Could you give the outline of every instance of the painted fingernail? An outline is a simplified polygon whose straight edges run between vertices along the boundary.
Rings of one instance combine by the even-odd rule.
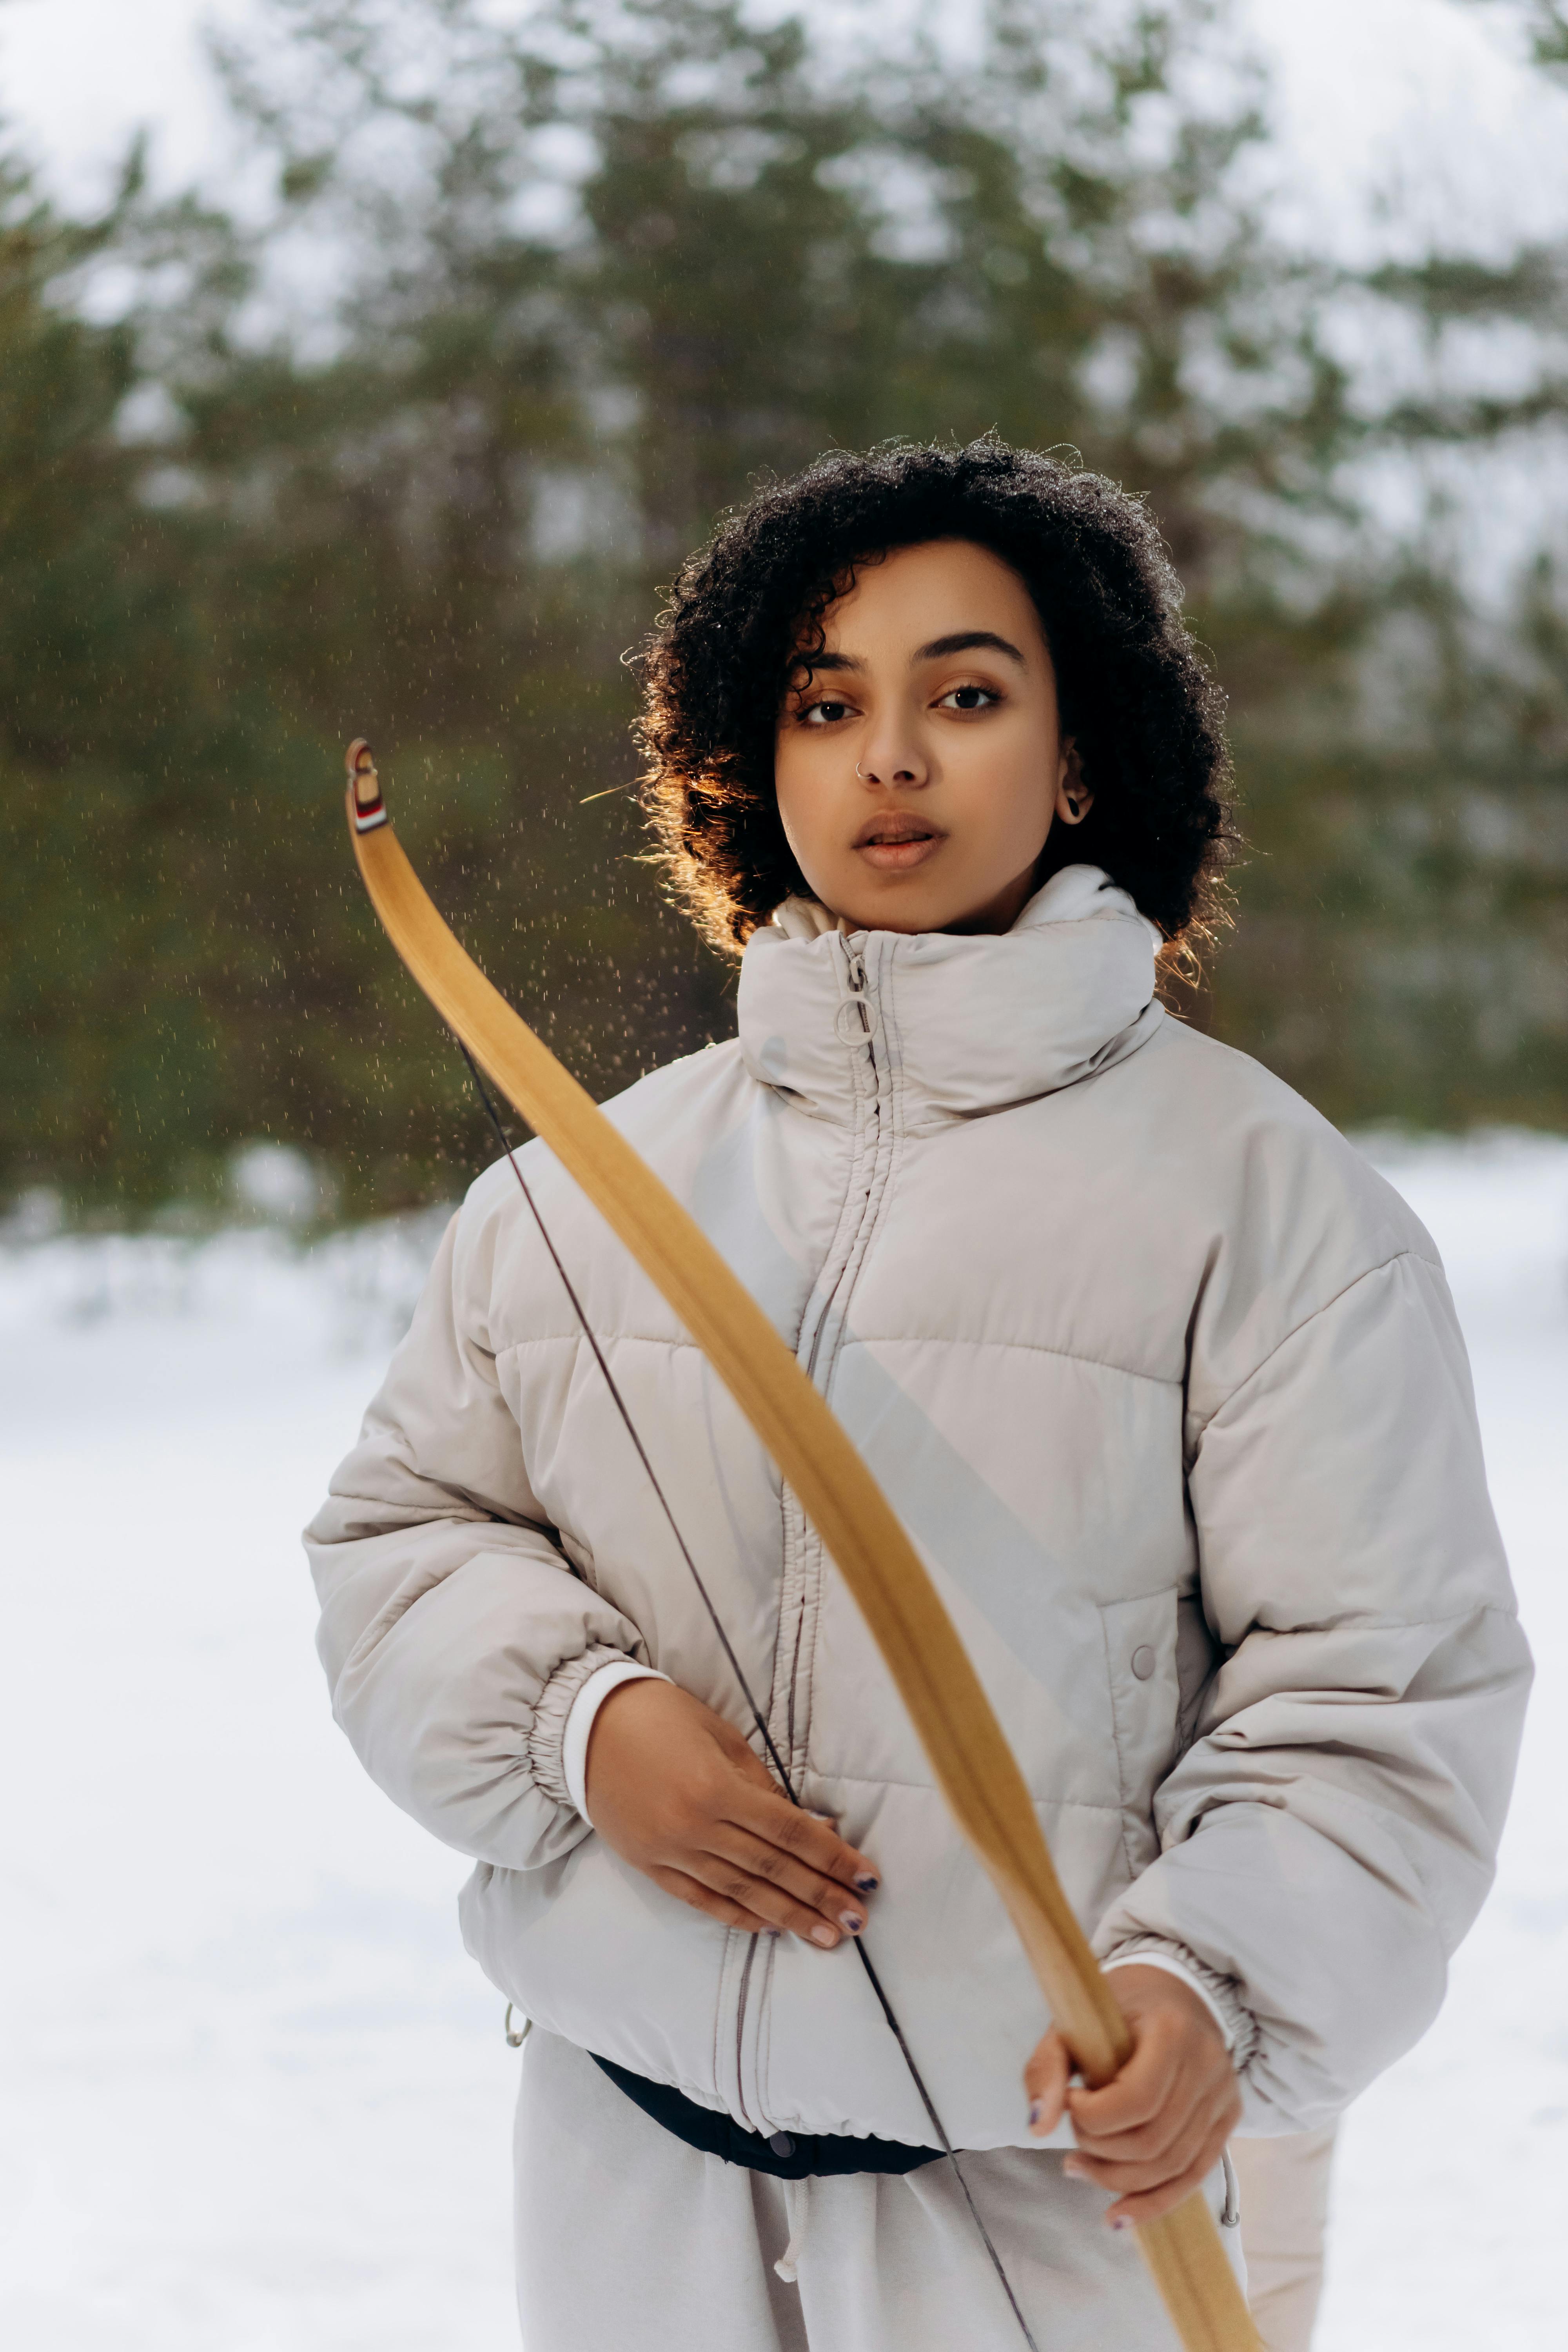
[[[1130,2225],[1129,2221],[1124,2217],[1112,2219],[1110,2225],[1114,2231],[1124,2231]]]
[[[1037,2129],[1043,2112],[1040,2101],[1033,2099],[1029,2105],[1027,2116],[1028,2126],[1032,2130]]]
[[[858,1874],[853,1880],[853,1884],[858,1892],[868,1895],[876,1891],[879,1885],[879,1880],[875,1874],[868,1872]]]
[[[863,1915],[854,1910],[845,1909],[838,1914],[840,1923],[848,1934],[857,1935],[862,1931],[866,1924]]]
[[[811,1940],[824,1948],[833,1948],[839,1939],[837,1931],[826,1924],[813,1928],[810,1932]]]
[[[1077,2179],[1082,2179],[1087,2177],[1081,2163],[1078,2158],[1070,2156],[1064,2159],[1063,2171],[1066,2176]]]

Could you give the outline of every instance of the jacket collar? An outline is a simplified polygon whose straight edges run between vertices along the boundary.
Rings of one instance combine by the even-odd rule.
[[[739,989],[740,1044],[747,1071],[813,1117],[848,1123],[861,1097],[874,1083],[867,1045],[893,1081],[905,1128],[926,1128],[1003,1109],[1055,1092],[1119,1061],[1145,1043],[1163,1015],[1154,994],[1155,931],[1129,898],[1097,867],[1078,865],[1059,871],[1027,903],[1010,931],[998,937],[840,930],[812,903],[790,899],[746,946]]]

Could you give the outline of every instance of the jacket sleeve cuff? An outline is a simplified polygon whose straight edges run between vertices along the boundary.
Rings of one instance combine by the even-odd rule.
[[[1186,1983],[1207,2008],[1221,2033],[1237,2072],[1241,2074],[1255,2051],[1259,2034],[1256,2020],[1241,2002],[1235,1981],[1208,1968],[1184,1947],[1149,1936],[1131,1940],[1100,1964],[1105,1974],[1132,1964],[1157,1968]]]
[[[530,1748],[536,1780],[542,1791],[556,1801],[571,1806],[592,1827],[585,1799],[586,1767],[589,1740],[598,1708],[613,1691],[626,1681],[642,1678],[670,1679],[611,1648],[597,1644],[557,1671],[542,1694]]]
[[[536,1788],[550,1802],[575,1808],[576,1802],[565,1776],[563,1750],[568,1722],[579,1692],[605,1667],[621,1666],[643,1673],[622,1649],[601,1642],[590,1642],[585,1648],[563,1662],[549,1676],[536,1704],[527,1738],[528,1765]],[[582,1751],[585,1756],[586,1734],[582,1738]]]

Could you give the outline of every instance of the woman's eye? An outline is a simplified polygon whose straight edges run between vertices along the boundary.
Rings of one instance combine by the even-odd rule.
[[[999,702],[1002,697],[992,689],[977,685],[965,685],[952,689],[940,699],[937,707],[964,711],[973,711]]]
[[[822,700],[809,705],[802,714],[802,722],[808,726],[833,725],[847,716],[849,707],[842,701]]]

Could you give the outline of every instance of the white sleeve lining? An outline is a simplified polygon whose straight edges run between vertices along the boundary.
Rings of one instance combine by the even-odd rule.
[[[1173,1956],[1166,1952],[1145,1949],[1130,1952],[1101,1963],[1102,1973],[1109,1974],[1119,1968],[1133,1966],[1152,1967],[1169,1974],[1187,1985],[1202,2001],[1213,2018],[1224,2040],[1227,2054],[1236,2055],[1237,2039],[1233,2021],[1224,2014],[1217,2001],[1194,1973]]]
[[[586,1804],[585,1781],[589,1739],[598,1709],[612,1691],[631,1679],[651,1678],[668,1681],[671,1678],[629,1658],[623,1657],[605,1663],[582,1684],[568,1712],[562,1740],[562,1773],[573,1805],[592,1828]]]

